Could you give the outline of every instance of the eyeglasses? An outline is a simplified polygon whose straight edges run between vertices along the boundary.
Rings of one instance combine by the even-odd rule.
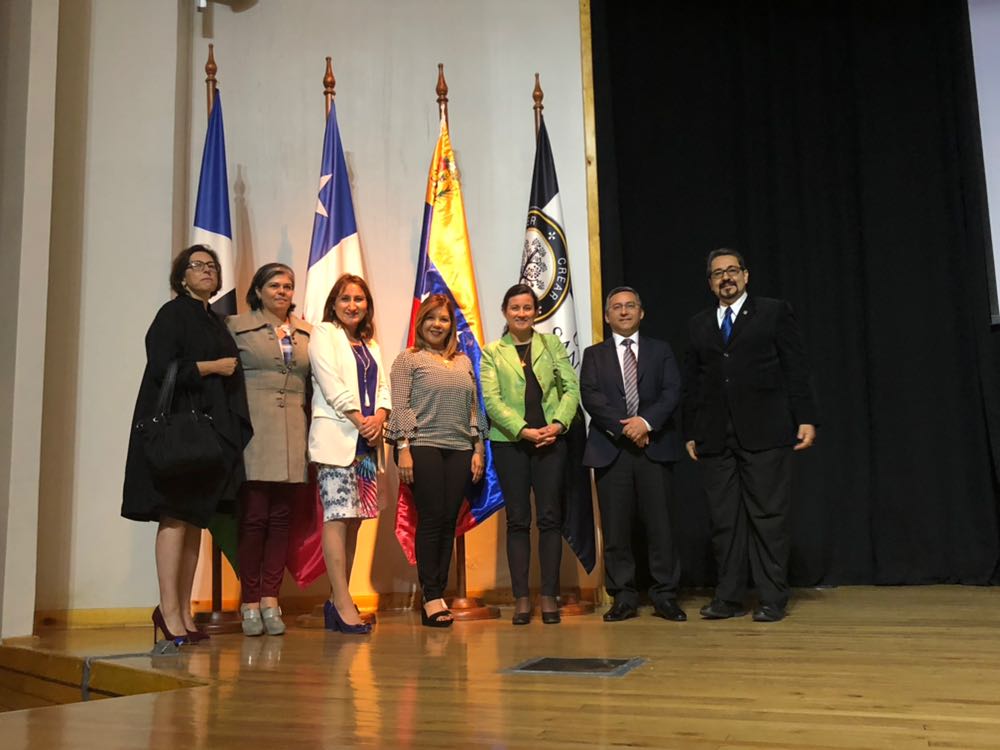
[[[208,262],[196,260],[191,262],[187,265],[189,269],[197,271],[207,270],[212,273],[217,273],[219,270],[219,265],[211,261]]]
[[[610,311],[618,313],[624,311],[629,311],[629,312],[637,310],[640,306],[635,302],[628,302],[626,303],[616,303],[610,306]]]
[[[717,269],[709,273],[709,279],[718,280],[725,276],[732,278],[738,277],[745,269],[741,267],[731,266],[724,269]]]

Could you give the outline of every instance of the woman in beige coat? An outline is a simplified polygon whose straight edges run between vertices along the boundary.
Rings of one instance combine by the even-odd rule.
[[[282,263],[268,263],[256,271],[246,297],[250,312],[228,318],[227,325],[237,345],[244,374],[254,437],[244,451],[247,479],[240,490],[239,564],[242,589],[242,624],[245,635],[281,635],[285,630],[278,599],[285,566],[291,508],[308,479],[307,440],[308,407],[306,394],[310,373],[308,350],[311,327],[293,314],[294,271]]]

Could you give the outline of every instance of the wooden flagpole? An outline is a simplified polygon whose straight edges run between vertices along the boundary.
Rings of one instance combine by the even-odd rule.
[[[499,607],[485,605],[481,598],[469,598],[467,588],[465,534],[456,537],[455,542],[456,576],[456,596],[452,598],[449,604],[453,619],[457,621],[493,619],[499,618]],[[436,91],[440,115],[448,125],[448,86],[444,75],[443,64],[439,63]]]
[[[223,611],[222,594],[222,578],[223,564],[221,548],[213,541],[211,556],[211,611],[198,613],[195,619],[203,631],[212,634],[234,633],[241,630],[240,616],[237,611]],[[209,120],[213,111],[217,80],[216,76],[218,69],[214,56],[214,44],[209,44],[208,58],[204,68],[206,74],[207,120]]]
[[[535,79],[535,83],[532,95],[535,131],[536,141],[540,130],[542,119],[542,110],[544,109],[543,100],[544,94],[540,84],[539,72],[534,74]]]
[[[326,71],[323,79],[325,103],[325,115],[327,119],[330,113],[335,95],[335,90],[336,80],[333,73],[332,66],[332,57],[326,56]]]

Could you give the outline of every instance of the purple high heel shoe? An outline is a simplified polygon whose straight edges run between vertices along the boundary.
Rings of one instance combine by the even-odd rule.
[[[154,648],[160,640],[157,636],[161,632],[163,636],[163,641],[172,641],[176,647],[189,642],[188,634],[180,635],[174,635],[167,629],[163,615],[159,606],[153,610],[151,618],[154,629],[153,638]]]
[[[358,625],[348,624],[344,622],[336,608],[332,602],[328,600],[324,604],[324,615],[325,627],[327,630],[338,631],[346,634],[361,635],[369,634],[373,627],[368,623],[362,623]]]

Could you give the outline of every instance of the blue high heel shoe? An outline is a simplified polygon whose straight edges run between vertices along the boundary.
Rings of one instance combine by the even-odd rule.
[[[373,628],[370,623],[362,623],[358,625],[352,625],[344,622],[336,608],[331,601],[327,600],[324,604],[324,615],[325,627],[327,630],[338,631],[347,634],[362,635],[369,634]]]

